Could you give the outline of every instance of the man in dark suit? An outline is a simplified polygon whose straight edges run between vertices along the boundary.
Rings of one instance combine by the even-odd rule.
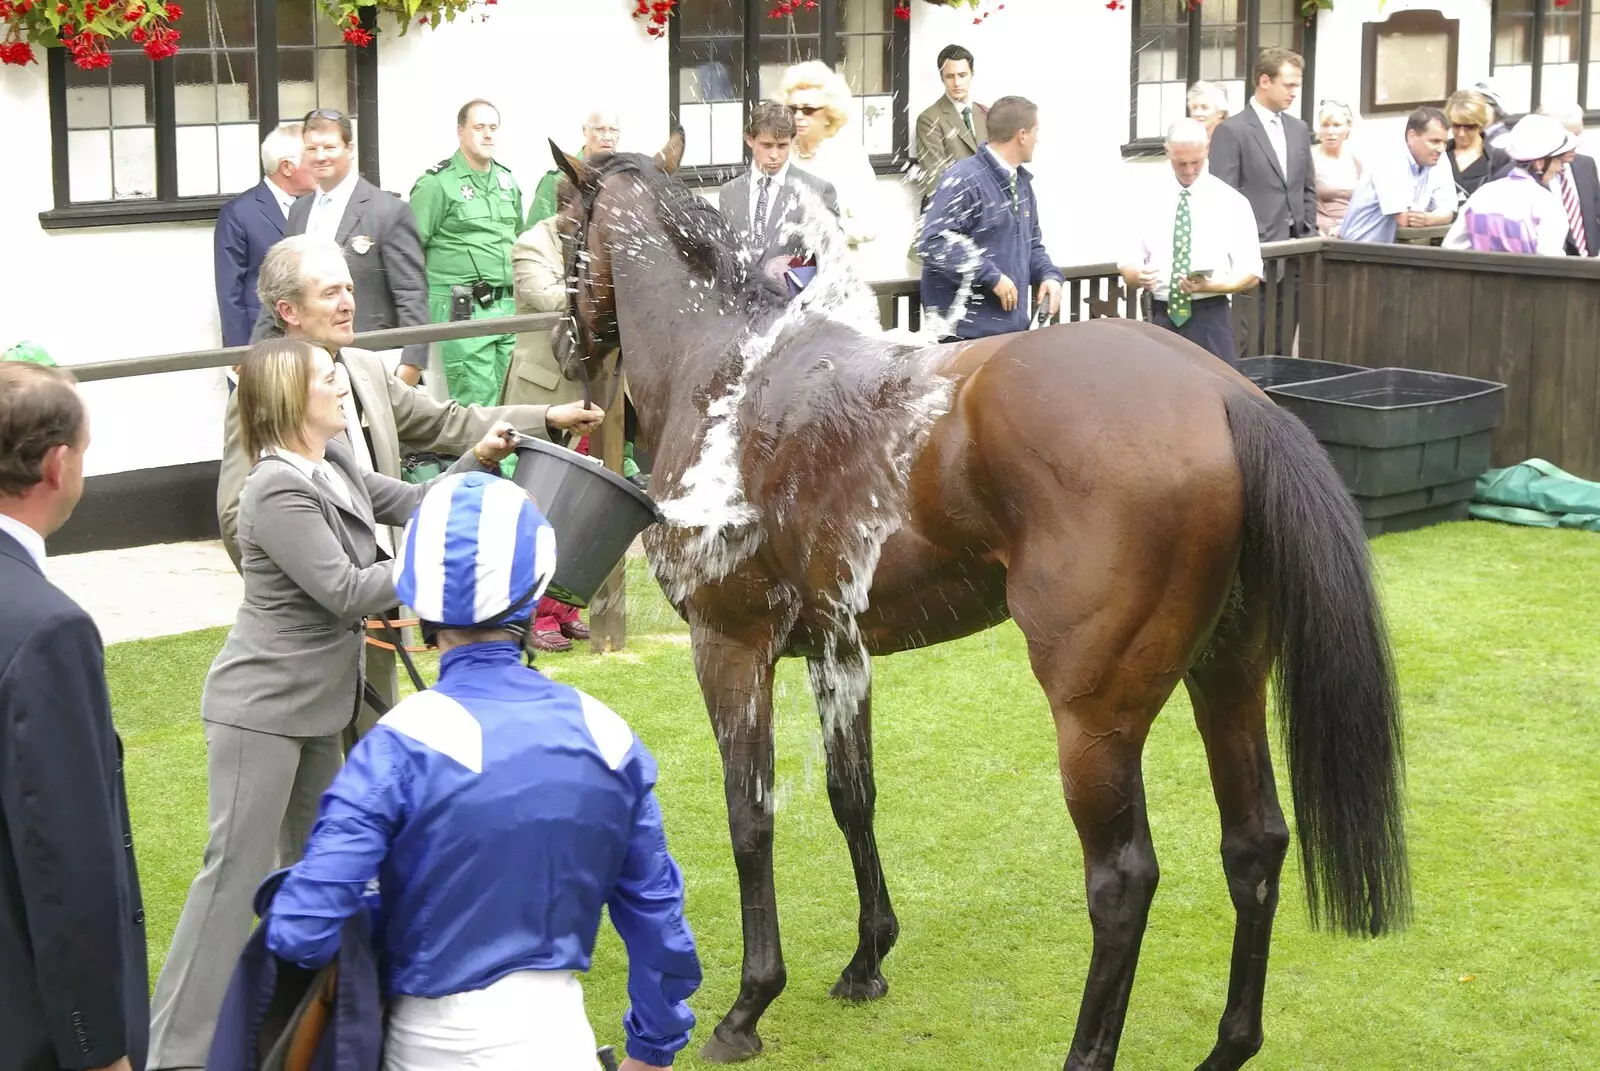
[[[283,237],[287,218],[294,201],[317,187],[310,168],[302,165],[303,129],[300,123],[286,123],[277,127],[262,143],[261,154],[264,178],[261,183],[231,200],[220,210],[214,232],[216,292],[224,346],[247,345],[261,311],[256,289],[260,264],[268,249]]]
[[[0,362],[0,589],[7,593],[0,616],[0,995],[0,1071],[57,1071],[61,1069],[143,1069],[148,1039],[146,939],[122,773],[122,746],[112,724],[100,635],[88,615],[44,577],[45,537],[66,522],[83,491],[82,459],[89,440],[87,413],[68,376],[53,368],[25,362]]]
[[[1246,195],[1256,216],[1260,241],[1269,242],[1316,235],[1316,196],[1309,127],[1290,113],[1302,82],[1304,61],[1298,54],[1280,47],[1262,50],[1255,69],[1256,86],[1253,97],[1239,113],[1226,119],[1213,132],[1210,153],[1210,173]]]
[[[1591,257],[1600,256],[1600,172],[1594,158],[1582,152],[1575,151],[1564,157],[1565,166],[1552,188],[1561,198],[1569,219],[1568,255]],[[1558,121],[1576,139],[1584,134],[1584,114],[1582,108],[1573,105],[1565,107],[1541,107],[1541,113]]]
[[[1290,113],[1303,81],[1304,59],[1292,50],[1274,47],[1261,50],[1255,65],[1255,93],[1240,112],[1222,121],[1213,131],[1209,154],[1209,172],[1243,194],[1251,204],[1262,243],[1316,235],[1316,194],[1310,131],[1306,123]],[[1285,274],[1282,262],[1278,263],[1275,320],[1284,346],[1275,347],[1276,340],[1267,340],[1268,352],[1287,352],[1297,325],[1285,320],[1287,294],[1299,284],[1296,274]],[[1235,300],[1236,310],[1260,299],[1259,292],[1239,295]]]
[[[951,44],[941,50],[937,57],[938,67],[945,91],[938,100],[919,114],[915,127],[917,158],[920,171],[918,180],[925,207],[950,165],[975,155],[980,145],[987,140],[987,109],[970,100],[970,87],[974,66],[973,54],[963,46]]]
[[[752,169],[726,183],[719,189],[718,210],[740,234],[746,249],[763,267],[779,260],[778,275],[789,258],[815,255],[802,232],[784,233],[787,226],[802,223],[806,209],[796,187],[806,186],[836,220],[839,212],[834,186],[790,164],[790,154],[795,128],[791,110],[783,104],[768,100],[753,108],[744,139],[752,155]]]
[[[284,236],[307,234],[335,242],[343,252],[355,286],[356,332],[429,324],[424,255],[414,215],[407,202],[374,186],[355,170],[353,131],[349,118],[336,111],[320,109],[308,114],[303,127],[307,162],[316,178],[319,189],[297,200],[289,214]],[[396,374],[408,384],[417,385],[428,362],[428,345],[424,344],[404,348]],[[253,336],[254,340],[272,334],[273,316],[263,308]]]

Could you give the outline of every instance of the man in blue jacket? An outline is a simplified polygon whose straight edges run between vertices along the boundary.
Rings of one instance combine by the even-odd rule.
[[[1009,96],[998,99],[987,112],[988,139],[976,155],[949,166],[925,214],[920,249],[923,261],[921,303],[944,324],[943,335],[952,339],[973,339],[1028,329],[1029,311],[1024,297],[1037,285],[1037,303],[1058,315],[1063,277],[1043,245],[1031,175],[1022,165],[1031,161],[1037,138],[1037,106],[1023,97]]]
[[[654,789],[657,764],[622,719],[597,700],[525,667],[520,660],[539,598],[555,569],[555,534],[525,493],[511,482],[475,473],[446,478],[431,490],[408,526],[398,555],[397,590],[441,651],[439,683],[395,706],[354,749],[326,795],[303,858],[285,877],[266,918],[267,944],[277,956],[313,969],[336,956],[341,928],[376,880],[377,931],[390,1005],[385,1051],[386,1071],[416,1071],[469,1066],[487,1071],[594,1069],[596,1047],[576,973],[588,970],[603,906],[628,947],[630,1009],[625,1018],[629,1071],[669,1067],[695,1020],[685,1002],[702,980],[695,945],[684,917],[682,873],[668,852]]]

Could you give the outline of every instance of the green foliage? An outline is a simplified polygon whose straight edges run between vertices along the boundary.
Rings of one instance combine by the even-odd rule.
[[[1375,942],[1310,933],[1293,852],[1286,866],[1266,1007],[1266,1047],[1251,1068],[1303,1071],[1454,1071],[1459,1068],[1592,1069],[1600,1044],[1600,958],[1592,932],[1600,901],[1600,628],[1595,617],[1600,541],[1592,534],[1467,523],[1384,537],[1373,544],[1398,656],[1407,725],[1411,846],[1418,907],[1411,931]],[[876,661],[875,717],[879,839],[903,937],[886,964],[890,996],[867,1007],[833,1003],[825,992],[853,951],[856,901],[847,855],[828,808],[815,710],[800,663],[784,662],[777,683],[777,876],[789,986],[763,1020],[764,1071],[833,1066],[858,1070],[1059,1067],[1071,1039],[1090,943],[1078,846],[1061,798],[1050,713],[1030,672],[1020,632],[1011,623],[964,641]],[[701,1068],[692,1052],[735,997],[740,965],[739,913],[717,754],[692,669],[686,633],[637,561],[630,563],[630,647],[624,654],[543,656],[542,669],[607,701],[629,721],[661,761],[661,794],[671,846],[684,868],[707,981],[693,1002],[701,1024],[678,1068]],[[1137,1068],[1194,1067],[1211,1047],[1226,993],[1233,918],[1218,860],[1218,825],[1203,753],[1181,688],[1151,732],[1144,765],[1151,823],[1162,870],[1118,1066]],[[117,718],[128,746],[127,766],[155,971],[205,843],[205,751],[197,715],[203,677],[223,630],[113,647],[107,656]],[[621,1043],[626,955],[606,927],[587,983],[589,1016],[603,1042]]]

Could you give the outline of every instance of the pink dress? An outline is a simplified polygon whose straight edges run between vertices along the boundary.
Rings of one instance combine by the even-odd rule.
[[[1312,156],[1314,165],[1317,200],[1317,225],[1320,235],[1336,234],[1349,207],[1352,195],[1359,184],[1362,172],[1361,162],[1347,148],[1339,158],[1326,157],[1319,149],[1313,149]]]

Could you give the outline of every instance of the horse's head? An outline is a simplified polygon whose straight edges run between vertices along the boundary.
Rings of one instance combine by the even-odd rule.
[[[603,154],[586,161],[566,154],[551,142],[554,159],[564,176],[557,226],[565,255],[568,298],[567,314],[553,332],[553,352],[567,379],[592,380],[601,372],[604,361],[621,347],[610,253],[610,233],[620,220],[633,215],[627,202],[643,193],[638,182],[629,180],[649,167],[668,175],[675,171],[683,155],[684,141],[681,131],[674,131],[663,149],[652,158],[634,154]]]

